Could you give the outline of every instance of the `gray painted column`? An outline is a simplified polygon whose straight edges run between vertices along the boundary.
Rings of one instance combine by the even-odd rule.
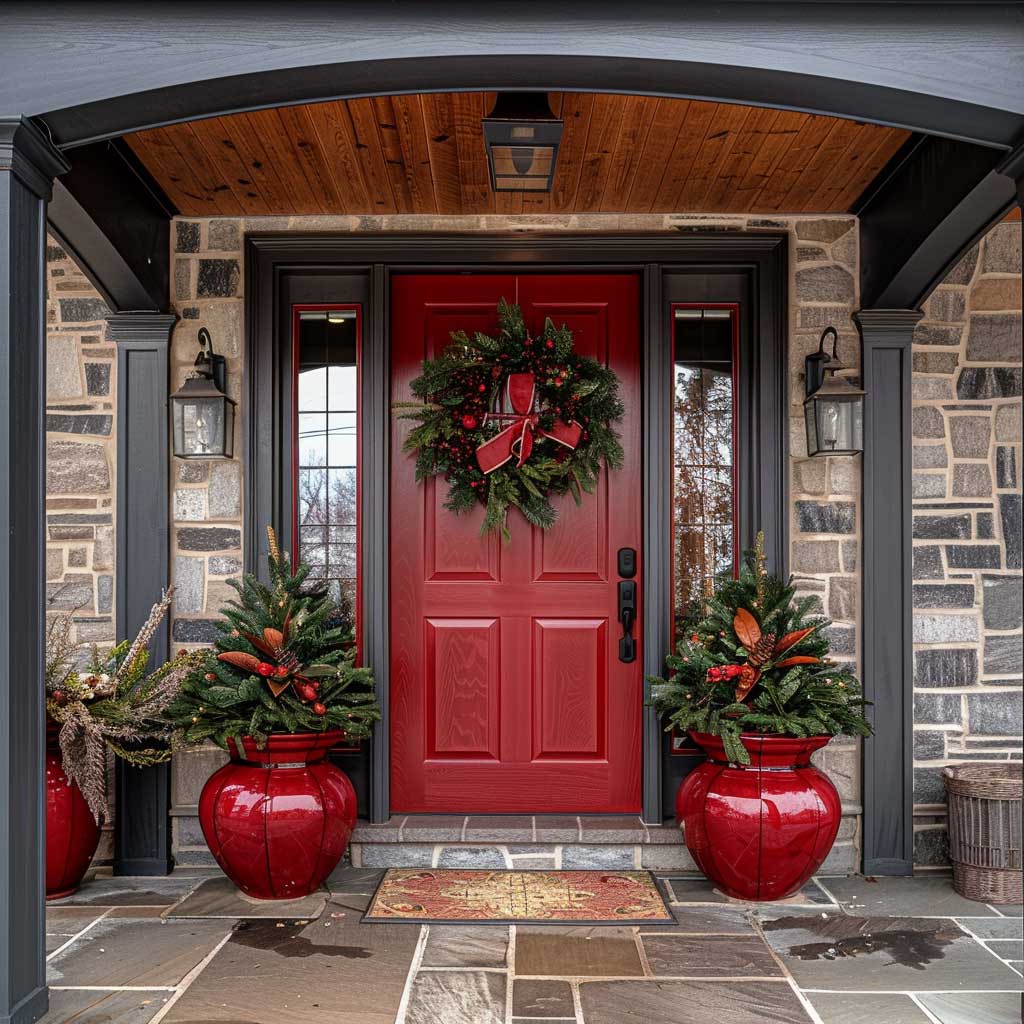
[[[910,875],[913,869],[912,684],[912,444],[911,411],[912,337],[921,311],[876,309],[853,314],[861,334],[863,387],[866,391],[864,443],[862,615],[863,623],[862,676],[866,698],[874,703],[866,710],[876,734],[863,742],[863,872],[874,875]]]
[[[54,176],[67,171],[68,165],[41,131],[25,119],[0,119],[0,1023],[35,1021],[47,1011],[44,940],[45,838],[43,652],[44,510],[45,262],[46,207]]]
[[[134,636],[169,582],[169,422],[168,411],[170,338],[177,316],[146,312],[128,312],[108,317],[107,339],[117,344],[117,453],[116,637]],[[116,772],[116,797],[114,873],[121,875],[167,875],[172,870],[170,823],[171,765],[167,763],[141,769],[118,762]],[[156,668],[167,659],[169,651],[169,624],[165,617],[152,641],[150,667]]]

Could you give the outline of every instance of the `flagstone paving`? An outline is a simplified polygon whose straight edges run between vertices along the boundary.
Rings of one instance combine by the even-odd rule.
[[[1021,1017],[1022,908],[979,905],[953,894],[948,877],[816,879],[784,904],[749,904],[727,898],[699,877],[661,879],[676,923],[638,926],[428,925],[361,921],[382,871],[342,868],[315,897],[285,905],[248,900],[219,876],[177,874],[168,879],[95,878],[72,897],[47,907],[47,943],[51,1009],[43,1024],[552,1024],[1019,1024]]]

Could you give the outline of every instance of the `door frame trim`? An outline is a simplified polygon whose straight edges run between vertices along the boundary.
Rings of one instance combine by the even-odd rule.
[[[670,414],[672,358],[665,272],[744,273],[749,277],[750,345],[739,369],[741,386],[751,403],[739,425],[740,474],[749,484],[740,491],[740,542],[748,547],[758,528],[764,528],[776,571],[787,573],[789,550],[788,475],[788,234],[773,233],[707,232],[640,234],[395,234],[349,235],[253,234],[246,237],[245,345],[243,447],[245,464],[244,559],[246,572],[261,568],[265,560],[264,524],[279,518],[273,488],[280,471],[282,440],[278,402],[280,383],[272,374],[254,372],[260,355],[274,350],[283,274],[341,272],[366,276],[370,297],[365,314],[360,416],[364,443],[360,511],[361,521],[381,524],[362,538],[363,657],[374,667],[383,717],[370,744],[370,819],[377,823],[390,817],[390,767],[388,530],[390,439],[390,275],[405,271],[471,271],[518,266],[534,271],[634,271],[641,276],[641,365],[643,461],[643,664],[660,667],[670,642],[668,615],[645,611],[670,608],[671,477],[662,470],[671,460]],[[643,706],[642,788],[644,822],[661,823],[662,757],[665,735],[654,710]]]

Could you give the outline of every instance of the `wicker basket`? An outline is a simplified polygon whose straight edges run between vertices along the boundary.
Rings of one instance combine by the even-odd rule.
[[[943,770],[943,779],[948,799],[950,852],[953,863],[953,885],[959,894],[969,899],[987,903],[1022,903],[1022,769],[1019,763],[986,763],[948,767]]]

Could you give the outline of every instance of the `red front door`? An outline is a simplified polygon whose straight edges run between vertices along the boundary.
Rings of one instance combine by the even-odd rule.
[[[641,661],[620,662],[617,605],[617,552],[626,547],[640,552],[641,514],[639,343],[639,281],[634,275],[458,275],[396,275],[392,288],[392,399],[405,401],[423,360],[441,352],[453,329],[495,331],[498,299],[519,302],[530,330],[538,333],[546,316],[574,331],[576,350],[605,362],[617,372],[626,413],[618,425],[626,456],[623,469],[604,473],[597,490],[577,507],[568,495],[558,503],[559,521],[548,532],[532,527],[514,510],[510,515],[511,544],[480,533],[482,509],[458,517],[445,509],[445,480],[414,481],[413,458],[401,452],[409,421],[394,420],[391,479],[391,805],[394,812],[636,812],[641,807]]]

